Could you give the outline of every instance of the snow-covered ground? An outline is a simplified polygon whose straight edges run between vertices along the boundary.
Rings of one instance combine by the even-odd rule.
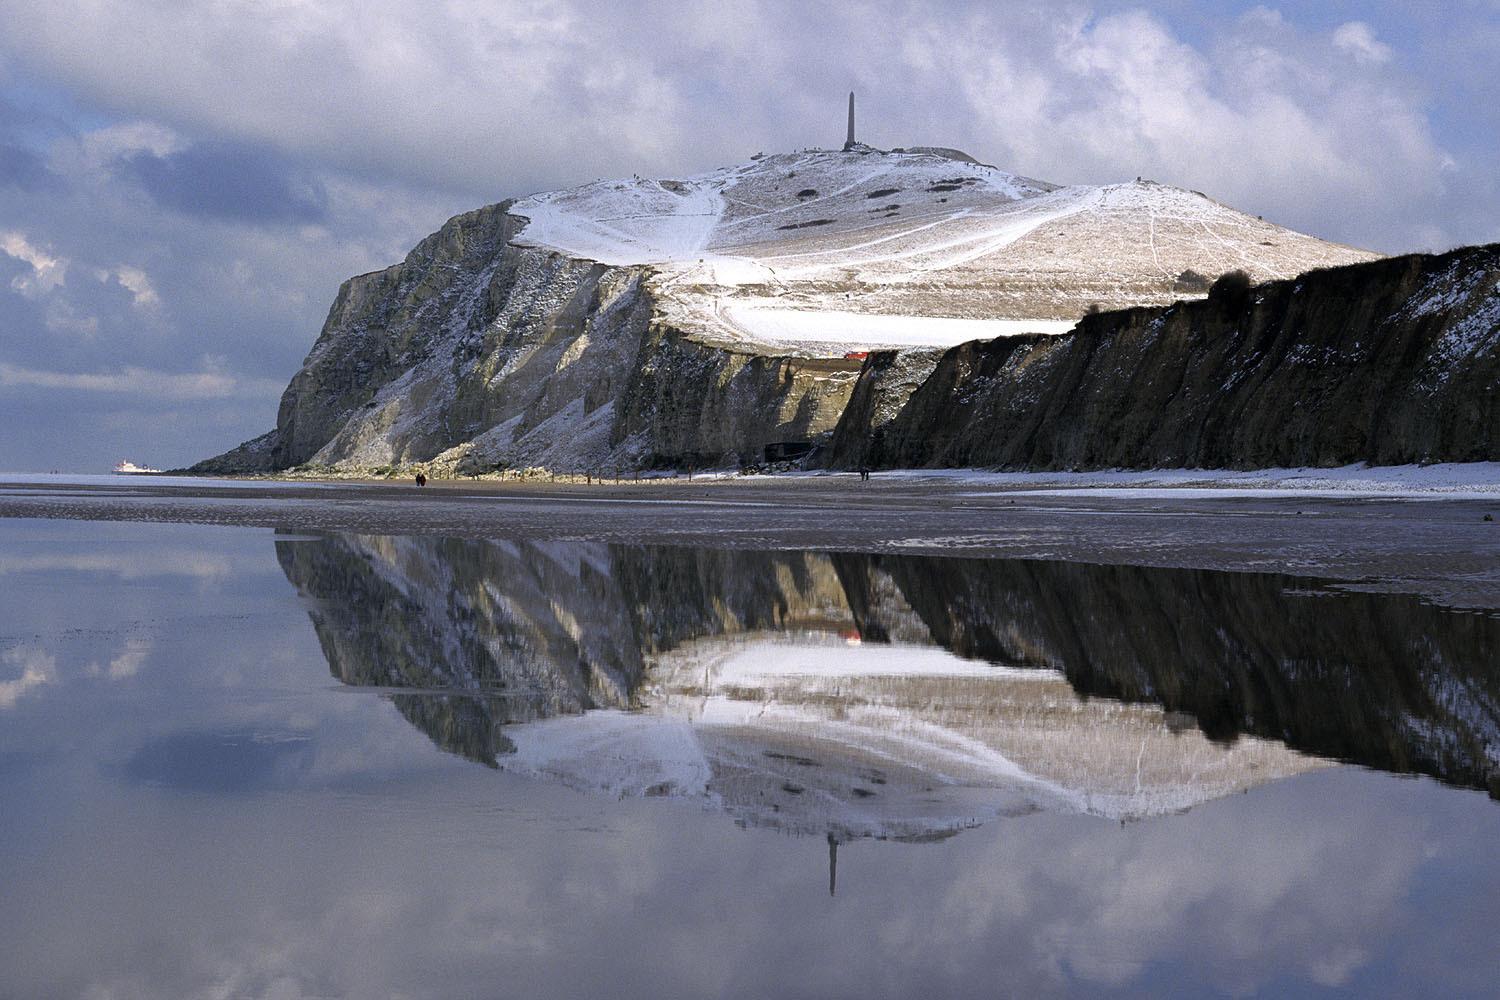
[[[827,355],[839,347],[943,346],[1015,332],[1063,333],[1092,304],[1110,307],[1162,303],[1203,293],[1205,279],[1241,267],[1258,279],[1291,276],[1313,267],[1370,259],[1370,254],[1307,237],[1228,208],[1200,194],[1146,181],[1115,185],[1062,187],[931,152],[886,152],[860,147],[851,151],[814,150],[769,156],[684,179],[605,181],[521,199],[511,211],[530,220],[514,242],[617,265],[652,264],[663,315],[680,328],[715,340]],[[880,317],[855,325],[852,315]]]
[[[961,486],[987,487],[1011,497],[1023,492],[1035,495],[1088,491],[1093,495],[1114,495],[1138,498],[1189,498],[1195,495],[1219,497],[1231,495],[1355,495],[1455,499],[1500,499],[1500,463],[1479,462],[1371,467],[1362,463],[1334,468],[1273,468],[1254,470],[1113,470],[1086,472],[998,472],[982,470],[906,470],[878,473],[883,477],[946,482]],[[965,495],[976,497],[989,496],[990,492],[969,491]]]
[[[912,346],[947,347],[968,341],[1033,333],[1053,335],[1068,332],[1075,324],[1070,321],[1042,320],[991,320],[863,314],[844,310],[787,309],[755,305],[726,305],[722,315],[737,328],[753,332],[761,339],[769,343],[842,345],[851,350]]]

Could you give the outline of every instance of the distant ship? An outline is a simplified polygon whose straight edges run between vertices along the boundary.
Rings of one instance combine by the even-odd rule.
[[[113,467],[113,473],[118,474],[150,474],[159,473],[163,470],[152,468],[139,466],[128,460],[122,460]]]

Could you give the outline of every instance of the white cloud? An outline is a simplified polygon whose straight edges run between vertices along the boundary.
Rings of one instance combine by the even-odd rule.
[[[31,268],[30,273],[19,275],[11,280],[11,288],[28,297],[37,297],[63,285],[69,262],[66,258],[54,255],[35,246],[19,231],[0,232],[0,250],[9,256],[26,264]]]
[[[94,168],[105,168],[118,158],[136,153],[148,153],[153,156],[163,157],[182,149],[188,143],[175,130],[153,121],[133,120],[97,128],[86,132],[74,153],[85,163]]]
[[[993,25],[913,36],[903,57],[928,67],[924,75],[956,83],[961,106],[971,109],[975,144],[987,136],[1009,149],[1000,162],[1050,180],[1104,182],[1140,175],[1204,191],[1235,206],[1320,235],[1390,249],[1411,248],[1410,216],[1441,199],[1446,154],[1436,142],[1417,97],[1377,75],[1343,73],[1327,65],[1326,46],[1299,35],[1285,20],[1257,12],[1223,28],[1209,48],[1184,43],[1159,17],[1137,11],[1096,18],[1057,19],[1045,33],[1020,28],[1025,44]]]
[[[126,639],[123,648],[107,665],[91,664],[86,671],[90,676],[104,676],[112,680],[123,680],[135,676],[139,671],[154,646],[150,639],[134,636]]]
[[[1353,21],[1340,25],[1333,34],[1333,44],[1340,50],[1350,55],[1358,62],[1366,64],[1384,64],[1392,58],[1392,51],[1389,46],[1377,40],[1372,29],[1368,24],[1358,21]]]
[[[108,373],[76,373],[47,371],[0,363],[0,386],[27,387],[98,393],[118,393],[177,401],[259,397],[279,393],[282,387],[280,380],[244,378],[212,370],[193,373],[170,373],[129,366]]]
[[[99,322],[97,317],[80,311],[69,302],[63,299],[55,297],[48,302],[45,313],[44,322],[49,331],[92,337],[98,332]]]
[[[104,268],[96,271],[96,277],[102,282],[108,282],[112,279],[132,294],[133,305],[139,308],[148,309],[160,305],[160,299],[146,272],[140,268],[122,264],[112,268]]]
[[[1000,165],[1059,181],[1114,181],[1145,174],[1201,190],[1299,228],[1390,250],[1412,243],[1419,204],[1433,205],[1443,190],[1433,179],[1446,155],[1431,136],[1421,95],[1405,87],[1388,63],[1391,52],[1364,22],[1352,21],[1334,31],[1331,42],[1367,68],[1353,75],[1328,64],[1330,37],[1265,6],[1221,21],[1203,43],[1189,44],[1163,16],[1139,10],[1108,14],[1085,2],[980,5],[875,3],[845,8],[777,0],[738,3],[609,5],[586,0],[456,1],[434,11],[393,0],[369,0],[357,13],[335,0],[245,6],[221,1],[168,9],[140,0],[120,0],[81,20],[44,3],[17,6],[14,37],[28,40],[19,58],[132,115],[132,121],[90,136],[91,157],[176,149],[199,133],[270,146],[331,176],[360,176],[422,188],[464,191],[470,205],[605,176],[682,172],[737,162],[753,151],[836,143],[842,134],[839,99],[851,83],[861,92],[869,140],[880,145],[955,144]]]
[[[57,675],[55,658],[38,650],[19,648],[5,651],[0,657],[0,663],[20,670],[20,676],[0,680],[0,709],[12,709],[19,700],[33,690],[55,682]]]

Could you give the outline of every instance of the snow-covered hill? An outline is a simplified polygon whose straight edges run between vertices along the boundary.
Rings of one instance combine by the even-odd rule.
[[[1370,259],[1376,255],[1302,235],[1225,207],[1198,193],[1142,181],[1102,187],[1063,187],[1018,176],[953,155],[856,148],[849,151],[817,150],[761,157],[745,164],[683,179],[606,181],[520,200],[511,212],[529,221],[515,242],[615,265],[649,264],[662,314],[680,329],[717,342],[815,355],[900,346],[941,346],[1022,332],[1064,333],[1086,309],[1164,303],[1205,293],[1209,279],[1242,268],[1258,280],[1292,276],[1308,269]]]
[[[564,471],[758,465],[773,456],[847,438],[840,453],[858,458],[953,345],[1036,334],[1060,339],[1090,312],[1202,298],[1219,275],[1242,269],[1258,282],[1367,260],[1375,255],[1292,232],[1194,193],[1145,181],[1099,187],[1063,187],[1006,173],[950,150],[881,151],[857,146],[755,157],[745,164],[679,179],[605,181],[493,205],[453,218],[392,268],[351,279],[341,288],[321,335],[282,398],[276,430],[195,468],[216,473],[312,467],[370,474],[421,463],[437,475],[535,467]],[[860,420],[845,420],[853,399],[859,401]],[[1368,458],[1340,452],[1340,464]]]

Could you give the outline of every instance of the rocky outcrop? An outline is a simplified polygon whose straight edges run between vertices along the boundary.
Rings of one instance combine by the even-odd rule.
[[[822,442],[831,435],[845,408],[861,367],[858,361],[769,356],[727,350],[693,340],[666,326],[654,326],[640,352],[641,365],[630,375],[610,441],[641,465],[652,467],[758,464],[765,459],[767,445]]]
[[[608,266],[547,250],[509,245],[526,220],[507,213],[508,202],[456,217],[393,268],[345,281],[312,351],[282,397],[276,430],[189,470],[201,473],[248,473],[307,467],[367,471],[422,464],[450,473],[541,466],[563,471],[760,462],[769,443],[822,440],[833,430],[859,371],[859,362],[774,356],[697,342],[657,319],[646,266]]]
[[[1006,173],[946,150],[887,152],[861,148],[779,154],[684,180],[610,180],[490,206],[454,217],[395,266],[351,279],[341,287],[317,341],[281,399],[275,430],[188,471],[220,474],[296,470],[373,474],[418,466],[438,475],[537,467],[573,472],[754,464],[831,443],[840,457],[863,452],[937,363],[937,345],[1013,331],[1064,331],[1087,307],[1159,304],[1202,293],[1209,278],[1242,266],[1257,278],[1286,277],[1313,266],[1370,259],[1373,255],[1284,229],[1191,192],[1150,183],[1064,188]],[[859,383],[858,405],[846,416],[866,351],[880,352]]]
[[[869,358],[828,460],[836,466],[1068,469],[1191,467],[1245,468],[1497,460],[1500,452],[1500,244],[1435,255],[1414,255],[1307,273],[1296,279],[1245,288],[1224,281],[1203,301],[1088,315],[1072,333],[1056,337],[1024,336],[963,344],[949,350],[894,418],[880,422],[863,400],[881,395],[894,369],[883,355]]]
[[[823,461],[852,467],[864,466],[871,451],[869,443],[877,438],[883,440],[887,427],[901,413],[912,396],[931,375],[943,359],[945,352],[933,349],[872,352],[863,365],[847,406],[830,439],[830,447]]]

